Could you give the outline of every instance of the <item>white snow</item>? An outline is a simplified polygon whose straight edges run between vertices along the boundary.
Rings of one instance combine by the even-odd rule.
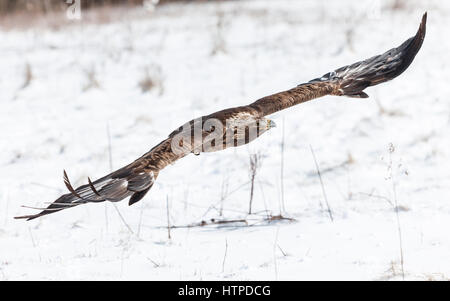
[[[242,1],[163,5],[150,12],[142,8],[129,9],[126,16],[104,23],[77,21],[57,29],[40,26],[28,29],[0,28],[0,279],[7,280],[109,280],[347,280],[401,280],[400,243],[394,204],[398,201],[405,280],[450,279],[450,104],[449,100],[450,4],[445,1],[403,1],[404,7],[392,9],[393,1],[282,1]],[[65,192],[61,170],[66,169],[75,187],[110,172],[108,128],[111,136],[112,162],[114,170],[134,160],[188,120],[229,107],[247,104],[261,97],[290,88],[342,66],[388,50],[415,34],[423,12],[428,11],[427,35],[423,47],[408,70],[393,81],[367,89],[370,99],[324,97],[271,115],[278,126],[247,146],[187,157],[162,171],[148,195],[130,208],[125,201],[116,204],[127,226],[111,203],[88,204],[28,222],[12,217],[36,212],[20,205],[43,207]],[[260,152],[263,162],[257,174],[252,216],[247,216],[250,192],[249,155]],[[170,225],[184,226],[214,219],[247,219],[249,223],[172,229],[168,239],[166,198],[169,203]],[[335,221],[331,222],[310,147],[311,144],[320,167],[324,189]],[[263,210],[295,219],[268,223]],[[147,73],[156,85],[146,93],[140,85]],[[32,80],[23,88],[27,63],[32,71]],[[285,147],[282,186],[281,181],[283,130]],[[389,153],[390,142],[396,150]]]

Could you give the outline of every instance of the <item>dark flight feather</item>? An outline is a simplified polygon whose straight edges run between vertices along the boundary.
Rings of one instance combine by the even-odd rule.
[[[405,71],[412,62],[421,47],[425,37],[426,29],[427,13],[425,13],[422,18],[419,28],[415,36],[407,40],[398,47],[391,49],[384,53],[356,63],[339,68],[320,77],[286,91],[267,96],[254,102],[249,106],[260,112],[260,116],[265,116],[303,102],[327,95],[333,95],[364,98],[369,97],[363,90],[368,87],[376,85],[393,79]]]

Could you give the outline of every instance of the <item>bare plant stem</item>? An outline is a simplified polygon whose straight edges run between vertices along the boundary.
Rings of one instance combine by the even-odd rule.
[[[140,235],[141,228],[142,222],[142,220],[144,208],[144,203],[142,203],[141,206],[141,210],[140,215],[138,228],[137,232],[137,236],[139,239]]]
[[[151,262],[153,263],[151,264],[153,264],[155,268],[159,267],[161,266],[150,258],[149,257],[145,257]]]
[[[280,170],[281,186],[281,196],[282,208],[283,212],[285,212],[284,193],[284,159],[285,139],[285,126],[284,117],[283,120],[282,133],[281,152],[281,166]]]
[[[399,243],[400,261],[402,272],[402,277],[403,281],[405,279],[404,266],[404,255],[403,251],[402,234],[398,206],[396,187],[393,173],[392,154],[395,150],[395,149],[391,142],[389,149],[389,161],[390,177],[392,184],[393,193],[394,201],[394,205],[395,205],[394,209],[396,216],[397,227],[399,239]]]
[[[254,189],[254,181],[255,177],[253,174],[251,177],[251,188],[250,195],[249,208],[249,212],[247,213],[252,214],[252,205]]]
[[[261,191],[261,193],[263,200],[266,216],[268,219],[269,217],[269,212],[267,206],[264,192],[263,187],[260,181],[258,181],[259,186]]]
[[[225,180],[225,178],[222,179],[221,192],[220,206],[219,211],[219,216],[223,216],[223,209],[224,201],[228,192],[228,176]]]
[[[120,274],[120,278],[122,278],[123,274],[123,268],[124,258],[125,248],[122,249],[121,260],[121,265]]]
[[[273,252],[274,262],[275,276],[275,280],[278,280],[278,269],[276,255],[276,249],[278,245],[278,239],[279,227],[277,227],[275,238],[275,240],[273,246]]]
[[[120,211],[115,203],[113,203],[113,205],[122,221],[124,224],[128,229],[131,234],[134,234],[134,232],[128,224],[122,215]]]
[[[224,270],[227,253],[228,247],[227,239],[225,239],[225,251],[223,260],[222,265],[222,273],[224,273]]]
[[[106,233],[108,233],[108,227],[109,229],[108,220],[108,210],[107,203],[105,203],[104,206],[105,212],[104,210],[105,214],[105,225]]]
[[[114,170],[113,169],[112,154],[112,148],[111,137],[109,127],[109,123],[107,123],[107,129],[108,145],[109,163],[110,167],[110,171]],[[133,234],[134,234],[133,230],[131,228],[125,220],[122,215],[120,211],[115,203],[112,203],[114,207],[122,221],[128,229],[132,235]],[[105,205],[106,207],[106,202]]]
[[[250,191],[249,210],[248,214],[252,214],[252,204],[254,192],[254,184],[257,171],[257,170],[259,167],[259,154],[252,154],[254,155],[250,155],[250,180],[251,186]]]
[[[8,187],[4,190],[6,195],[5,198],[6,203],[5,214],[5,220],[4,225],[6,226],[9,219],[8,216],[9,216],[8,214],[9,206],[10,196],[10,192],[9,187]]]
[[[32,232],[30,227],[28,227],[29,232],[33,247],[37,247],[36,246]]]
[[[166,201],[167,217],[167,221],[168,237],[169,241],[171,238],[170,227],[171,229],[170,225],[169,208],[169,203],[168,196],[166,196]]]
[[[316,168],[319,178],[322,190],[323,195],[327,206],[327,210],[329,214],[329,216],[332,222],[334,221],[331,209],[329,205],[323,182],[322,179],[318,163],[317,162],[315,154],[313,149],[311,145],[310,146],[310,147],[312,154],[316,167]]]

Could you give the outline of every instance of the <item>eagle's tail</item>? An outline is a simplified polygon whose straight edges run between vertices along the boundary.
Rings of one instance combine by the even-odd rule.
[[[320,78],[315,79],[309,82],[314,82],[331,81],[336,82],[338,86],[338,90],[336,94],[360,98],[367,98],[368,96],[363,90],[369,86],[373,86],[392,79],[399,75],[407,69],[420,49],[424,40],[426,28],[427,13],[424,13],[420,26],[415,36],[407,40],[398,47],[391,49],[384,53],[373,57],[347,66],[342,67],[332,72],[326,74]]]
[[[107,201],[117,202],[130,196],[129,205],[133,204],[140,200],[151,188],[157,176],[157,172],[142,173],[136,174],[127,166],[112,173],[93,182],[88,177],[88,184],[80,186],[76,189],[73,188],[69,180],[66,172],[64,170],[64,182],[70,193],[61,196],[46,208],[31,208],[34,209],[41,209],[42,211],[36,214],[14,217],[17,219],[24,219],[31,220],[46,215],[87,203],[95,203]]]

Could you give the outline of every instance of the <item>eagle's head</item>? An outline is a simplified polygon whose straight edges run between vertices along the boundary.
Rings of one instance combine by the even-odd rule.
[[[272,128],[275,128],[276,127],[276,123],[273,120],[269,119],[264,120],[266,121],[266,129],[268,130]]]

